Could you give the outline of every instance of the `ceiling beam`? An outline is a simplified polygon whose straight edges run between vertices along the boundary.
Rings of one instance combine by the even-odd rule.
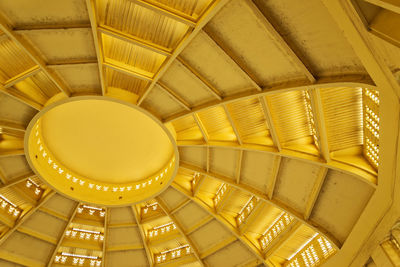
[[[313,186],[310,194],[306,203],[306,205],[304,213],[304,220],[308,220],[311,214],[317,200],[320,193],[328,172],[328,168],[322,167],[319,172],[317,176]]]
[[[266,193],[269,199],[272,199],[273,197],[274,192],[277,178],[278,178],[280,168],[281,160],[282,162],[282,157],[280,156],[275,156],[274,159],[273,165],[272,167],[271,176],[269,179],[270,181],[267,188],[267,192]]]
[[[264,113],[264,116],[268,125],[268,128],[272,138],[274,144],[278,150],[279,151],[283,150],[282,149],[282,148],[277,131],[273,122],[272,117],[268,103],[265,96],[258,97],[260,102]]]
[[[382,9],[378,14],[374,16],[373,20],[369,23],[368,28],[369,32],[384,40],[385,41],[390,43],[400,48],[400,38],[397,26],[400,24],[400,14],[390,11],[386,9]]]
[[[186,230],[186,234],[189,235],[194,232],[196,231],[213,220],[214,218],[211,216],[209,215],[203,219],[199,221],[194,225],[190,228]],[[191,201],[190,198],[189,200]]]
[[[251,0],[246,0],[247,5],[253,14],[264,28],[280,50],[290,59],[291,62],[297,66],[309,81],[311,83],[315,83],[316,80],[312,73],[305,65],[301,60],[294,52],[291,48],[268,20]]]
[[[48,62],[47,66],[50,68],[57,69],[57,68],[76,67],[81,67],[88,66],[86,67],[94,66],[98,64],[97,59],[98,58],[94,59],[88,58],[90,59],[72,59],[62,60],[52,61]]]
[[[46,242],[50,244],[55,245],[57,244],[57,239],[54,237],[44,233],[42,233],[25,226],[21,226],[16,230],[19,232],[28,235],[32,237]]]
[[[78,206],[79,208],[79,203],[76,203],[75,207],[73,210],[72,214],[69,219],[66,223],[66,226],[65,226],[61,235],[62,236],[60,236],[55,248],[52,253],[52,255],[47,265],[47,267],[51,267],[58,250],[62,243],[62,241],[68,228],[70,224],[73,220],[76,214],[77,210]]]
[[[199,18],[197,23],[193,30],[189,33],[186,36],[179,44],[172,54],[166,60],[163,65],[154,77],[151,83],[143,94],[138,101],[138,105],[140,106],[149,93],[158,81],[164,74],[170,66],[179,55],[188,45],[201,30],[218,12],[229,0],[216,0],[218,1],[213,1],[205,13]]]
[[[233,66],[241,72],[248,82],[258,91],[262,91],[262,89],[256,81],[256,80],[252,78],[253,77],[249,75],[249,72],[245,70],[245,68],[241,66],[232,54],[232,52],[223,46],[215,40],[203,29],[203,31],[199,34],[202,34],[205,38],[209,45],[218,50],[222,52],[225,57],[229,60],[232,65]]]
[[[237,239],[235,236],[229,236],[229,237],[223,240],[218,243],[208,247],[206,250],[201,253],[200,257],[203,259],[217,252],[218,251],[223,249],[238,240]]]
[[[240,150],[258,152],[279,156],[290,159],[294,159],[308,162],[315,165],[325,167],[345,173],[354,177],[367,184],[373,188],[377,188],[377,175],[375,170],[371,167],[370,169],[366,169],[361,166],[360,167],[353,164],[348,164],[340,161],[334,160],[327,162],[322,161],[320,157],[316,155],[306,154],[298,151],[287,149],[282,149],[279,153],[274,147],[255,144],[245,144],[241,146],[234,142],[230,142],[210,141],[206,144],[200,144],[196,141],[183,141],[177,140],[178,147],[182,148],[187,147],[194,147],[207,149],[208,148],[229,148],[233,150]]]
[[[166,214],[172,221],[175,225],[180,234],[182,235],[186,242],[191,248],[195,256],[199,262],[201,266],[205,266],[205,265],[201,258],[198,250],[195,246],[193,242],[189,236],[185,234],[185,233],[182,226],[176,218],[167,207],[167,206],[164,202],[160,197],[156,197],[156,199],[161,208],[163,209]]]
[[[132,211],[133,213],[136,221],[144,247],[144,248],[148,261],[150,267],[154,266],[154,260],[153,255],[150,249],[149,245],[148,240],[143,229],[143,227],[140,220],[138,212],[135,205],[133,205],[132,207],[131,205]]]
[[[9,262],[15,263],[19,265],[33,267],[43,267],[43,265],[42,261],[32,259],[28,257],[18,254],[12,252],[8,250],[2,249],[0,249],[0,258],[5,260]]]
[[[189,111],[191,110],[189,103],[176,93],[169,88],[163,83],[160,82],[160,80],[157,84],[158,87],[164,92],[171,97],[171,98],[185,109]]]
[[[400,86],[393,74],[377,50],[357,12],[350,0],[333,1],[323,0],[322,1],[350,43],[354,51],[377,86],[377,90],[382,91],[389,90],[389,92],[394,91],[399,98],[400,94]]]
[[[194,19],[188,15],[177,10],[172,9],[168,9],[165,7],[160,6],[162,5],[157,5],[148,1],[144,0],[128,0],[130,1],[145,8],[149,9],[163,16],[166,16],[170,18],[186,25],[190,27],[195,27],[196,23]]]
[[[131,243],[129,244],[118,245],[108,246],[106,251],[108,252],[119,251],[139,250],[145,249],[143,248],[145,247],[141,244],[135,244]]]
[[[207,143],[209,142],[209,136],[207,131],[204,125],[201,120],[200,116],[196,113],[195,114],[194,112],[193,117],[199,129],[202,134],[203,138],[206,144]]]
[[[133,227],[137,227],[139,226],[135,223],[112,223],[114,224],[109,223],[108,226],[108,228],[126,228]]]
[[[4,189],[8,188],[17,184],[25,181],[29,178],[33,176],[35,176],[35,172],[34,174],[32,171],[28,172],[28,173],[13,179],[12,180],[1,185],[0,184],[0,189]],[[2,177],[4,176],[4,175],[0,169],[0,174],[1,178],[0,179],[2,181],[6,179]]]
[[[201,187],[201,186],[204,182],[205,178],[204,176],[200,176],[200,177],[195,185],[193,191],[192,189],[192,194],[195,198],[197,196]],[[209,168],[207,168],[207,171],[209,171]]]
[[[102,41],[99,34],[98,33],[98,24],[97,19],[98,17],[96,11],[96,5],[95,0],[86,0],[86,4],[89,16],[91,28],[92,28],[92,32],[97,59],[98,64],[100,81],[102,90],[102,96],[106,95],[108,86],[104,67],[103,66],[104,59],[103,56],[103,52]]]
[[[43,24],[30,25],[16,26],[12,28],[13,31],[18,32],[34,31],[47,30],[59,30],[80,29],[90,29],[90,23],[76,23],[74,24],[49,24],[41,25]]]
[[[20,131],[21,133],[25,133],[25,126],[16,122],[9,121],[3,120],[0,119],[0,129],[7,129],[15,131]]]
[[[108,224],[110,220],[110,212],[109,208],[106,207],[105,209],[104,224],[104,238],[102,246],[102,259],[101,266],[104,267],[105,265],[106,254],[107,246],[107,240],[109,232]]]
[[[399,14],[400,14],[400,2],[399,4],[398,0],[365,0],[363,1],[368,2],[375,5],[393,12]]]
[[[50,72],[46,65],[47,65],[45,61],[38,55],[36,53],[32,47],[28,43],[15,33],[12,29],[8,24],[3,16],[4,15],[0,15],[0,30],[6,33],[7,36],[22,50],[30,57],[33,62],[38,65],[43,72],[55,85],[61,92],[68,96],[70,95],[70,91],[57,75]]]
[[[264,255],[264,256],[267,261],[270,260],[273,255],[288,242],[289,239],[296,234],[302,224],[299,222],[294,222],[290,225],[282,232],[277,236],[267,248],[268,249]]]
[[[23,95],[19,92],[10,88],[6,88],[2,85],[0,83],[0,92],[2,92],[8,96],[16,100],[29,106],[38,111],[40,111],[43,107],[42,105],[30,99]]]
[[[238,160],[237,158],[235,173],[236,183],[239,184],[240,182],[242,166],[243,158],[244,151],[242,150],[240,150],[239,153]],[[209,171],[209,169],[206,170]]]
[[[231,178],[221,175],[213,173],[206,172],[200,168],[181,162],[180,164],[180,168],[191,171],[200,173],[218,181],[225,183],[233,187],[246,192],[254,195],[265,202],[286,212],[294,217],[329,240],[337,250],[341,246],[340,242],[326,230],[324,229],[313,221],[308,220],[304,220],[304,215],[297,211],[285,205],[279,201],[275,199],[270,199],[262,192],[250,186],[243,184],[236,184]]]
[[[325,78],[321,78],[316,81],[316,83],[311,85],[307,83],[303,82],[290,83],[276,86],[272,87],[263,87],[262,92],[256,91],[249,91],[225,97],[220,101],[216,101],[214,100],[204,104],[194,107],[192,107],[191,111],[187,111],[181,112],[166,118],[163,122],[165,123],[180,119],[188,115],[192,114],[196,112],[218,106],[222,104],[228,104],[234,102],[251,98],[260,97],[283,92],[294,91],[301,91],[309,89],[320,88],[345,87],[367,87],[373,89],[377,89],[369,77],[362,75],[351,75],[347,76],[341,76]]]
[[[171,214],[174,214],[183,208],[188,204],[190,203],[190,200],[187,200],[183,202],[178,205],[178,206],[171,210],[170,211]]]
[[[69,218],[63,214],[59,212],[42,206],[39,210],[50,215],[66,222],[70,219]]]
[[[131,76],[138,79],[151,82],[152,80],[152,78],[148,72],[141,70],[137,68],[128,69],[128,68],[119,65],[117,61],[114,62],[103,62],[103,66],[118,72],[123,73],[127,75]]]
[[[206,170],[209,171],[210,169],[211,160],[211,156],[210,155],[211,151],[210,150],[212,149],[208,146],[207,145],[206,152]],[[207,141],[206,142],[207,144]]]
[[[165,56],[170,56],[171,54],[170,50],[164,47],[146,41],[134,36],[112,28],[105,25],[103,25],[98,27],[98,31],[101,33],[114,38],[136,45],[149,50]]]
[[[36,74],[41,71],[40,67],[37,65],[36,65],[31,68],[9,79],[4,83],[4,88],[9,88],[22,81],[29,77],[30,77]]]
[[[42,198],[39,202],[21,217],[17,220],[13,227],[9,229],[1,236],[0,241],[0,245],[4,243],[11,235],[13,233],[33,214],[44,204],[53,196],[56,194],[54,191],[50,191],[48,194],[43,197]]]
[[[207,205],[201,200],[199,198],[190,196],[180,185],[174,182],[173,182],[171,186],[173,187],[183,195],[190,199],[195,203],[202,208],[210,215],[216,220],[226,226],[226,227],[244,246],[248,248],[259,261],[260,264],[261,262],[266,266],[267,266],[265,261],[264,260],[263,256],[256,246],[252,243],[239,232],[237,228],[233,227],[227,220],[220,215],[215,212],[212,208]]]
[[[212,85],[197,71],[192,67],[181,57],[177,57],[177,61],[182,68],[187,74],[196,80],[197,80],[202,84],[204,88],[218,100],[222,100],[222,96],[220,92]]]
[[[256,205],[247,217],[239,227],[239,231],[243,234],[247,232],[248,227],[252,225],[252,224],[261,214],[261,212],[265,206],[265,202],[261,201],[257,201]]]
[[[243,143],[243,142],[239,132],[233,119],[226,105],[224,104],[222,104],[222,106],[227,116],[229,122],[234,132],[238,142],[241,146]]]
[[[330,155],[330,151],[328,141],[326,125],[325,126],[324,112],[320,93],[320,89],[315,88],[309,91],[310,94],[312,110],[314,115],[316,132],[318,136],[319,142],[319,148],[321,155],[326,162],[329,162],[331,159]]]

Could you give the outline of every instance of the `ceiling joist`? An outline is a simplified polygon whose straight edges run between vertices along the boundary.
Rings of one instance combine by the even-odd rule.
[[[199,142],[187,141],[177,141],[179,147],[194,147],[211,148],[215,147],[220,148],[230,148],[236,150],[253,151],[265,153],[282,157],[302,160],[320,166],[325,167],[339,171],[344,172],[355,177],[364,183],[365,183],[374,188],[378,187],[376,183],[377,179],[376,174],[370,171],[363,168],[358,167],[354,165],[339,161],[335,160],[331,160],[330,162],[326,162],[322,161],[320,157],[316,155],[306,154],[299,151],[292,150],[288,149],[282,149],[279,153],[275,148],[270,146],[251,144],[238,145],[236,142],[226,142],[210,141],[205,144],[199,144]]]
[[[98,26],[97,17],[98,19],[96,8],[95,0],[86,0],[86,4],[90,20],[90,21],[94,43],[95,50],[96,52],[99,71],[100,82],[102,90],[102,95],[106,95],[107,91],[107,86],[108,86],[105,73],[105,68],[104,70],[103,63],[104,63],[102,42],[99,34],[98,33]]]
[[[260,103],[261,103],[264,114],[264,116],[268,125],[269,130],[274,144],[278,151],[280,151],[282,150],[282,146],[278,136],[277,131],[273,122],[272,117],[268,103],[265,96],[261,96],[260,98],[259,96]]]
[[[186,15],[183,13],[179,12],[176,10],[169,9],[169,10],[160,6],[158,6],[146,0],[128,0],[130,1],[145,8],[149,9],[161,15],[166,16],[177,21],[187,25],[191,27],[195,27],[196,26],[196,22],[191,17]]]
[[[321,155],[326,162],[328,162],[331,160],[326,128],[325,124],[324,113],[322,106],[322,102],[319,89],[310,90],[311,103],[316,125],[316,131],[319,138],[319,147]]]
[[[185,240],[186,242],[191,248],[196,258],[199,262],[201,266],[206,266],[200,257],[198,250],[194,245],[194,244],[190,238],[184,231],[181,225],[177,220],[173,214],[168,209],[166,205],[163,200],[159,197],[156,198],[156,199],[158,203],[163,210],[166,214],[172,221],[178,230]]]
[[[40,67],[37,65],[36,65],[31,68],[11,78],[4,83],[4,88],[9,88],[22,81],[27,78],[32,76],[36,74],[40,71],[41,71]]]
[[[177,120],[186,116],[197,112],[203,110],[223,104],[228,104],[237,101],[242,100],[253,97],[260,97],[274,94],[282,92],[293,91],[300,91],[309,89],[320,88],[345,87],[366,87],[374,89],[375,87],[372,82],[368,77],[364,76],[342,76],[338,77],[322,78],[316,81],[316,83],[312,85],[303,82],[280,85],[272,87],[267,87],[263,88],[261,92],[255,91],[250,91],[223,98],[221,101],[213,101],[196,107],[192,107],[190,112],[187,111],[176,114],[166,118],[163,122],[169,122]]]
[[[144,231],[142,224],[141,225],[140,215],[137,210],[136,206],[132,206],[132,211],[134,215],[140,234],[146,255],[148,260],[149,266],[154,266],[154,262],[153,255],[150,249],[149,245],[148,240]]]
[[[216,48],[222,52],[229,60],[231,64],[237,68],[243,75],[246,79],[256,90],[261,92],[263,90],[262,89],[253,77],[248,74],[250,73],[243,68],[238,62],[232,54],[227,48],[225,48],[219,43],[211,37],[205,29],[204,28],[202,32],[206,39],[211,46]]]
[[[213,95],[216,99],[221,100],[222,100],[222,96],[220,92],[213,86],[199,73],[186,62],[180,57],[177,57],[177,60],[183,68],[182,69],[189,75],[196,80],[198,80],[209,93]]]
[[[165,92],[167,94],[186,110],[190,111],[191,109],[190,105],[181,97],[178,95],[164,84],[159,81],[157,84],[159,88]]]
[[[138,101],[138,105],[141,105],[152,89],[159,80],[162,77],[169,67],[175,60],[179,55],[189,44],[202,29],[218,12],[229,0],[217,0],[212,3],[208,8],[206,12],[201,16],[193,30],[184,38],[170,56],[166,60],[163,65],[154,77],[153,80],[141,97],[140,97]]]
[[[202,208],[216,220],[226,226],[234,236],[237,239],[246,247],[251,251],[256,258],[266,266],[267,266],[265,261],[259,250],[239,232],[237,228],[235,228],[220,215],[215,211],[209,207],[201,200],[199,198],[190,196],[186,191],[177,184],[172,182],[172,186],[185,196],[190,199],[195,203]],[[225,246],[229,245],[232,242],[228,242]],[[223,248],[221,247],[222,248],[218,248],[218,250]]]
[[[341,246],[340,242],[334,237],[326,230],[319,226],[314,222],[309,221],[304,219],[304,215],[297,211],[287,206],[273,198],[269,199],[264,193],[250,186],[243,184],[236,184],[233,179],[214,173],[206,172],[200,168],[181,162],[180,164],[180,168],[190,171],[199,173],[206,176],[229,185],[240,190],[247,192],[255,196],[269,204],[278,208],[281,210],[285,211],[309,227],[322,235],[329,240],[337,249]]]
[[[128,42],[141,47],[157,53],[166,56],[170,56],[171,52],[167,48],[160,46],[154,44],[138,38],[132,35],[130,35],[112,28],[105,25],[98,27],[98,31],[101,33],[111,37],[116,38],[123,41]]]
[[[70,94],[69,90],[59,77],[50,71],[47,67],[46,63],[40,56],[35,53],[33,48],[13,31],[6,21],[2,14],[0,17],[0,30],[6,33],[9,38],[22,50],[38,65],[43,72],[55,85],[58,89],[66,95],[69,96]]]
[[[42,198],[36,205],[37,206],[32,207],[26,214],[22,215],[22,217],[18,219],[14,226],[12,228],[8,229],[6,233],[0,238],[0,245],[4,243],[7,239],[9,237],[33,214],[44,204],[53,196],[56,194],[54,191],[49,191],[48,194],[43,197]]]
[[[305,65],[301,60],[294,52],[291,48],[268,20],[251,0],[246,0],[247,5],[257,19],[265,29],[269,35],[276,44],[289,59],[300,69],[309,81],[311,83],[315,83],[316,80],[312,73]]]

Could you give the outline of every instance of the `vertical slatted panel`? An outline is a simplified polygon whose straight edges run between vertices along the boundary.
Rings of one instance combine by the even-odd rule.
[[[311,137],[311,131],[309,118],[307,114],[306,100],[305,99],[304,91],[291,91],[268,96],[267,97],[267,101],[271,110],[272,119],[277,131],[280,140],[282,140],[283,146],[288,146],[288,142],[299,141],[304,144],[309,144],[314,143]]]
[[[105,56],[105,62],[110,61],[107,59],[112,59],[132,67],[149,72],[155,74],[163,62],[167,57],[133,44],[111,37],[103,34],[102,37]]]
[[[113,87],[123,89],[129,91],[138,95],[142,94],[144,90],[148,84],[148,81],[146,81],[132,77],[126,74],[115,71],[110,69],[106,69],[106,72],[108,84],[109,87]]]
[[[145,40],[169,49],[174,49],[188,30],[188,26],[185,25],[172,19],[161,15],[151,10],[142,7],[126,0],[103,0],[98,2],[100,23],[128,33]]]
[[[199,112],[198,114],[203,124],[204,125],[209,136],[209,139],[213,141],[237,141],[236,136],[231,126],[226,113],[223,107],[219,106],[212,108]]]
[[[330,151],[335,151],[345,149],[351,147],[358,146],[363,144],[363,121],[362,98],[362,88],[349,88],[343,87],[341,88],[329,88],[321,89],[321,96],[327,131],[328,140]]]
[[[252,98],[239,101],[226,105],[235,123],[241,137],[244,143],[252,143],[272,145],[272,141],[270,137],[270,133],[268,127],[261,104],[258,98]]]
[[[210,4],[211,0],[153,0],[153,2],[156,2],[173,9],[195,18],[199,17],[206,7]]]
[[[196,140],[200,141],[204,139],[201,132],[196,122],[193,117],[193,116],[190,116],[190,115],[175,121],[172,123],[174,127],[177,134],[177,140]]]
[[[35,63],[30,59],[28,55],[21,50],[14,42],[4,36],[0,36],[0,81],[4,83],[7,80],[35,66]]]

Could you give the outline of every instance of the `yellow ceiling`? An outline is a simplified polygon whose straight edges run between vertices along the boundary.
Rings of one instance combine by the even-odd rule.
[[[50,1],[5,0],[0,2],[0,176],[1,183],[0,236],[0,266],[184,266],[298,266],[324,265],[329,266],[362,266],[398,218],[399,204],[397,162],[400,87],[395,75],[400,67],[399,32],[390,24],[400,16],[396,5],[387,0],[312,0],[300,3],[296,1],[260,0],[84,0]],[[93,95],[112,97],[140,107],[151,113],[176,136],[180,159],[178,174],[167,189],[153,199],[134,205],[109,208],[78,202],[55,191],[36,176],[25,159],[23,139],[27,125],[40,110],[59,99]],[[137,143],[144,145],[114,107],[93,114],[72,106],[68,114],[87,137],[100,133],[115,140],[127,140],[130,145],[122,147],[126,155],[137,151]],[[59,118],[54,129],[46,129],[55,137],[52,147],[61,157],[77,145],[77,136],[69,134],[65,143],[55,140],[71,127]],[[116,169],[86,168],[79,171],[102,179],[144,170],[127,167],[126,157],[118,152],[120,166]],[[103,153],[111,146],[75,147],[83,150],[79,157],[68,157],[77,169],[87,157],[108,161],[117,157]],[[93,127],[95,119],[107,117],[125,128],[117,137],[115,131]],[[153,165],[158,161],[142,157],[134,161],[134,166]],[[385,21],[382,14],[390,15],[391,20]]]

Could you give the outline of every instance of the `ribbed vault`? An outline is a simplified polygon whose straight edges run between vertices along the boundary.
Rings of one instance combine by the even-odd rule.
[[[379,241],[377,226],[384,228],[390,224],[380,220],[390,213],[395,185],[398,129],[398,101],[399,86],[392,73],[400,68],[400,53],[398,44],[380,38],[382,34],[368,33],[360,18],[361,10],[382,8],[375,3],[365,6],[364,2],[312,0],[306,2],[270,0],[72,0],[54,1],[2,0],[0,6],[0,172],[0,266],[11,266],[315,266],[325,263],[329,266],[349,266],[364,263],[372,246]],[[102,207],[75,201],[52,190],[31,169],[25,158],[23,140],[26,127],[34,116],[48,104],[66,98],[87,95],[106,96],[136,104],[153,114],[173,132],[179,149],[179,171],[172,184],[154,199],[135,205],[116,207]]]

